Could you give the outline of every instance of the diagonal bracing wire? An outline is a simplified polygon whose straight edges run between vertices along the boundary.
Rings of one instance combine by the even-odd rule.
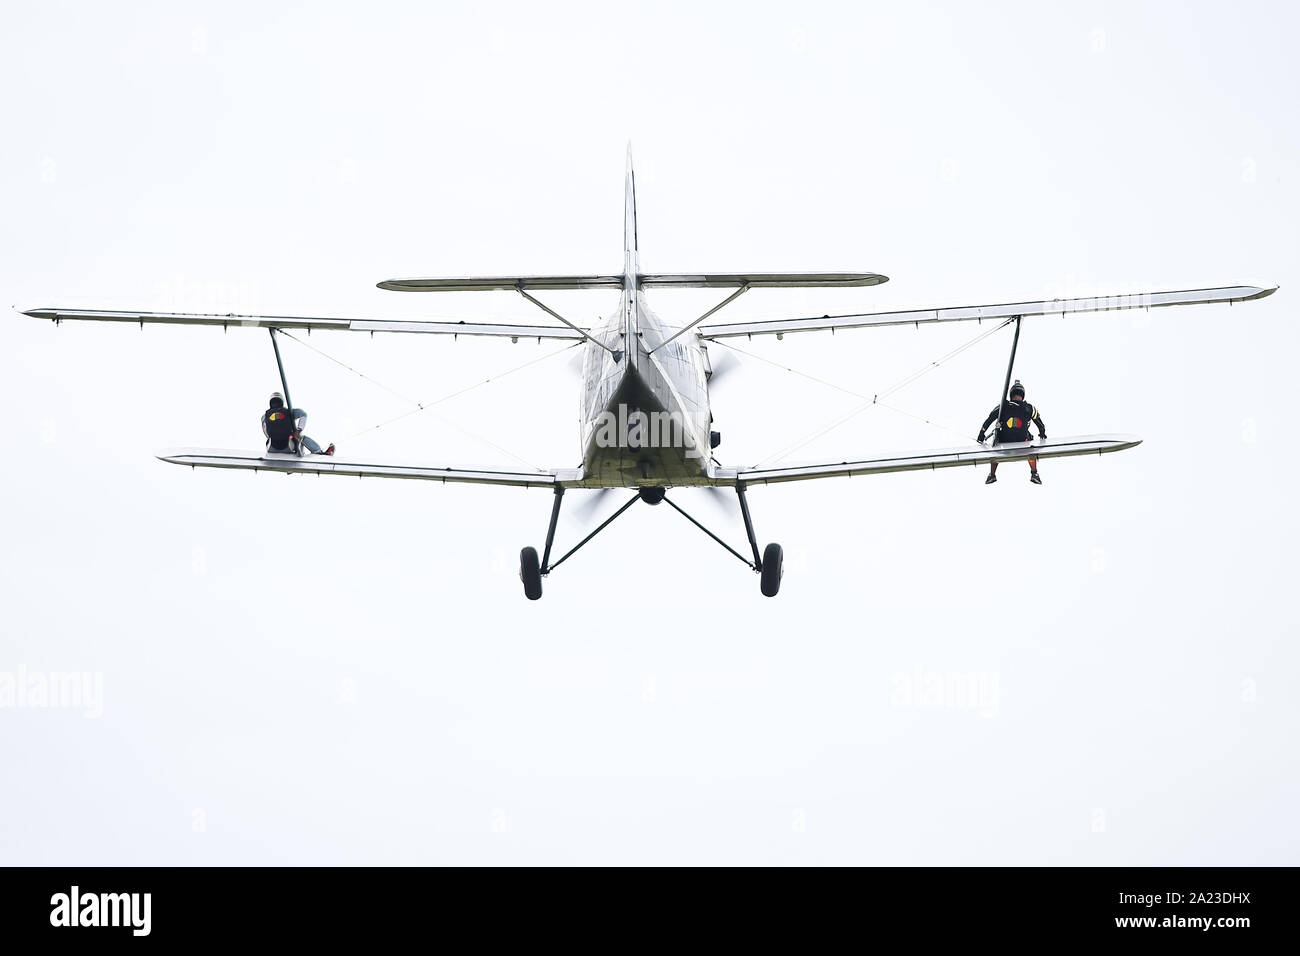
[[[1014,318],[1009,319],[979,334],[901,379],[882,391],[869,396],[783,365],[720,340],[715,342],[741,354],[758,359],[783,370],[861,399],[862,403],[847,414],[823,427],[808,436],[764,459],[758,464],[765,466],[777,463],[814,441],[841,426],[870,408],[880,406],[950,431],[954,430],[886,404],[882,400],[913,383],[1013,322]]]
[[[575,342],[524,363],[497,375],[489,377],[425,403],[417,403],[418,407],[402,414],[360,430],[351,437],[356,437],[392,424],[451,400],[490,383],[507,377],[555,356],[584,344],[583,342]]]
[[[279,334],[296,342],[368,382],[408,403],[419,406],[419,402],[371,377],[307,342],[280,328]]]
[[[940,422],[920,416],[884,402],[877,402],[877,406],[934,427],[965,439],[969,441],[969,434]]]
[[[414,406],[411,410],[360,430],[344,439],[351,440],[431,409],[437,406],[490,383],[502,379],[583,344],[579,342],[569,344],[500,373],[484,379],[428,402],[420,402],[363,373],[311,344],[280,330],[284,335],[368,382]],[[540,470],[536,465],[524,459],[482,435],[470,431],[440,415],[432,413],[437,420],[470,437],[483,442],[496,450],[531,469]]]

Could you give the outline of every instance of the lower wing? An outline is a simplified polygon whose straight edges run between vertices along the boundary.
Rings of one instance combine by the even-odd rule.
[[[1027,441],[974,448],[933,450],[873,459],[816,464],[804,464],[770,468],[719,468],[714,472],[715,484],[729,486],[738,484],[766,484],[836,477],[849,477],[894,472],[924,470],[1022,460],[1110,453],[1136,447],[1142,440],[1136,435],[1106,434],[1073,437],[1049,441]]]
[[[763,468],[714,467],[711,477],[713,485],[765,484],[966,466],[999,462],[1110,453],[1136,447],[1142,440],[1135,435],[1109,434],[1072,437],[1051,441],[1030,441],[968,448],[925,451],[872,459]],[[304,474],[422,480],[504,486],[553,488],[584,486],[582,469],[553,469],[549,471],[505,471],[483,468],[405,465],[341,461],[326,456],[265,453],[220,449],[184,448],[164,450],[157,456],[161,461],[184,466]]]
[[[558,469],[548,472],[511,472],[489,469],[414,466],[338,461],[332,457],[322,456],[298,457],[294,455],[217,449],[183,448],[163,451],[157,456],[160,460],[174,464],[198,467],[280,472],[284,473],[429,480],[433,481],[523,487],[554,487],[571,483],[581,477],[577,469]]]

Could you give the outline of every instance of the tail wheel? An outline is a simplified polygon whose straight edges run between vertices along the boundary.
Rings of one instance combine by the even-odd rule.
[[[520,576],[523,583],[526,597],[534,602],[542,597],[542,587],[539,557],[536,549],[532,547],[524,547],[520,553]]]
[[[783,552],[781,546],[775,543],[771,543],[766,546],[763,556],[761,570],[761,591],[764,596],[773,597],[778,593],[783,573]]]

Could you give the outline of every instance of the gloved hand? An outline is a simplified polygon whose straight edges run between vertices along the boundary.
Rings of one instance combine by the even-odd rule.
[[[986,437],[984,433],[980,432],[976,439],[977,442],[982,444],[986,441]]]

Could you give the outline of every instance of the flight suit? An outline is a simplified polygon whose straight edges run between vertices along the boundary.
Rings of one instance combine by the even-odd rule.
[[[1008,399],[1003,402],[1000,408],[993,409],[981,427],[981,435],[997,421],[998,429],[994,436],[994,444],[1026,441],[1030,439],[1029,427],[1031,423],[1036,424],[1041,437],[1046,438],[1045,426],[1036,407],[1025,401]]]
[[[292,439],[295,421],[299,424],[299,428],[305,428],[306,414],[302,409],[293,409],[291,414],[281,406],[267,409],[262,416],[262,428],[267,440],[268,451],[287,452],[292,451]],[[306,449],[313,454],[321,453],[320,445],[308,436],[300,433],[299,438]]]

